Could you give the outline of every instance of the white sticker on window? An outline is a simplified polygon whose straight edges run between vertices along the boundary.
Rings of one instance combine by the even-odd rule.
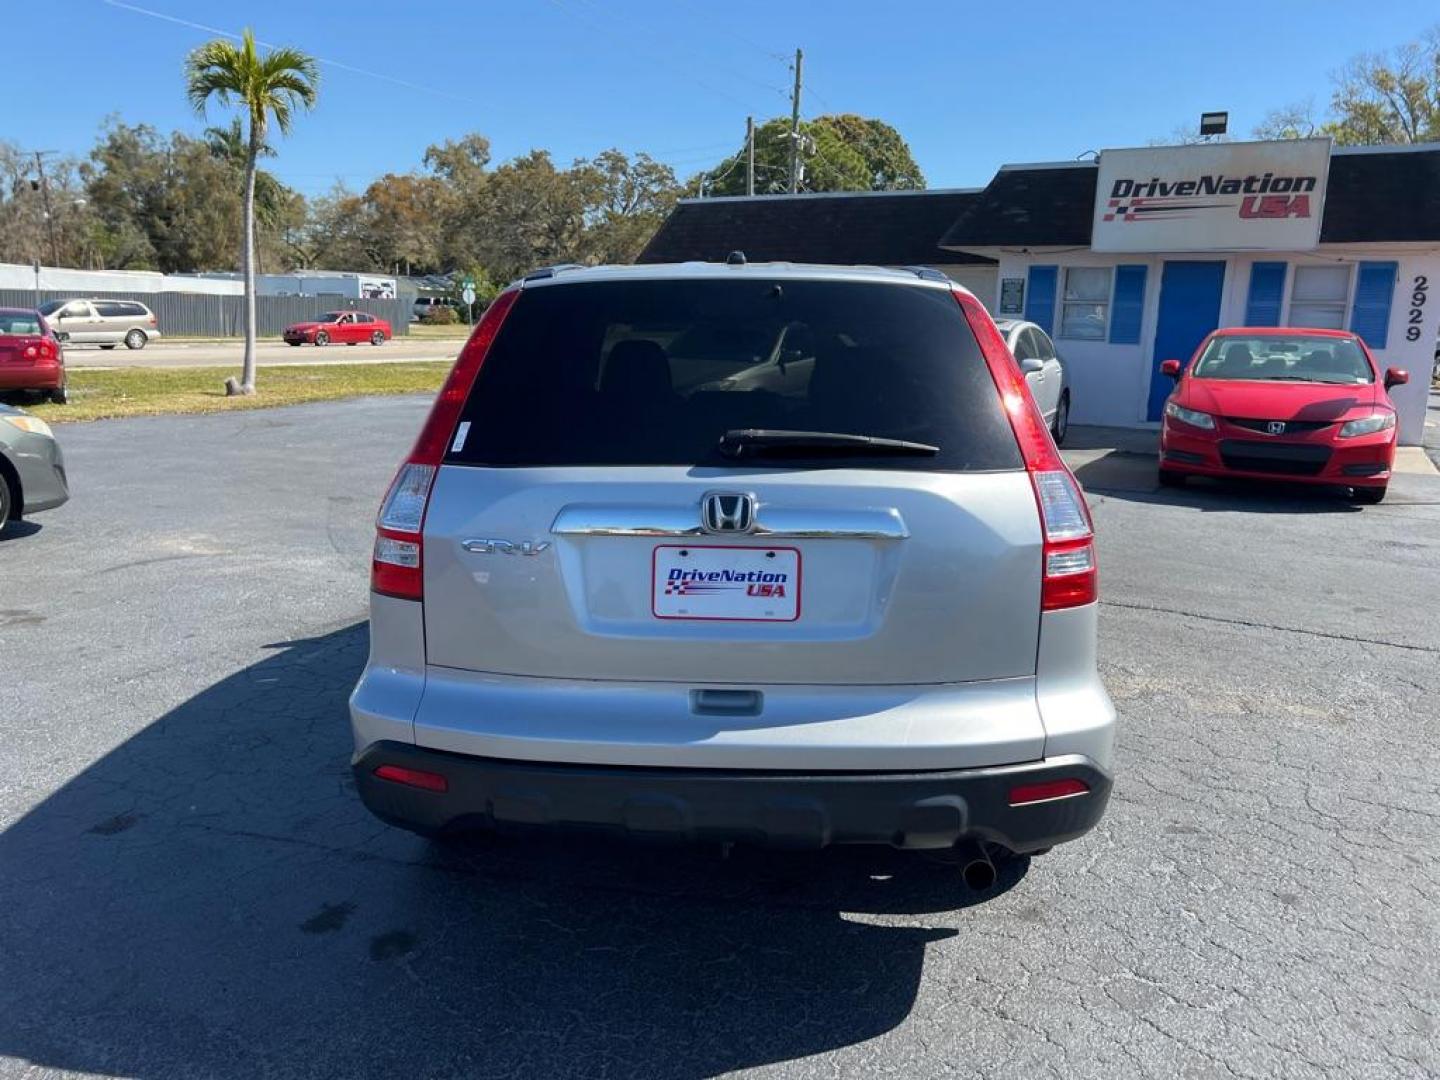
[[[462,421],[458,426],[451,448],[451,452],[459,452],[463,449],[471,425],[469,421]]]

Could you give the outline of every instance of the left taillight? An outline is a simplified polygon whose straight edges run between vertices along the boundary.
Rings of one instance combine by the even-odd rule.
[[[411,452],[394,477],[377,516],[371,582],[373,592],[407,600],[423,600],[423,529],[429,498],[438,471],[479,370],[520,290],[514,288],[500,294],[481,317],[440,391]]]
[[[1099,593],[1092,518],[1078,483],[1062,459],[1023,378],[988,313],[971,294],[956,291],[955,295],[975,336],[999,392],[1033,486],[1043,533],[1041,580],[1041,606],[1046,611],[1077,607],[1095,602]]]

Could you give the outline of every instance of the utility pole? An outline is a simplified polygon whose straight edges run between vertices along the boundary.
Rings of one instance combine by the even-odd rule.
[[[59,266],[58,246],[56,240],[54,220],[51,204],[47,178],[44,170],[43,157],[57,151],[34,151],[34,155],[41,189],[52,259],[52,265]]]
[[[755,178],[755,129],[753,116],[748,116],[747,121],[747,134],[746,138],[747,158],[746,191],[747,197],[755,194],[754,188]]]
[[[799,130],[803,56],[803,51],[798,47],[795,54],[794,71],[794,85],[792,95],[792,123],[790,135],[791,143],[789,178],[789,192],[793,194],[798,191],[800,160],[800,135]]]

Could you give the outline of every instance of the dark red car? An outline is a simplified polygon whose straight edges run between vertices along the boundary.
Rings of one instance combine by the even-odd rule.
[[[1387,390],[1409,381],[1407,372],[1392,367],[1382,373],[1362,340],[1351,332],[1300,328],[1231,328],[1215,331],[1203,341],[1185,370],[1178,360],[1164,360],[1160,370],[1176,379],[1176,386],[1165,405],[1161,439],[1160,481],[1170,485],[1182,483],[1187,475],[1251,477],[1350,487],[1359,502],[1377,503],[1385,497],[1397,443],[1397,415]]]
[[[313,321],[294,324],[285,328],[283,336],[288,345],[297,346],[309,342],[319,346],[335,343],[356,344],[367,341],[373,345],[380,345],[393,336],[391,325],[385,320],[367,313],[354,311],[334,311],[326,314]]]
[[[22,308],[0,308],[0,391],[24,390],[43,392],[52,402],[63,403],[68,400],[66,376],[62,345],[39,311]]]

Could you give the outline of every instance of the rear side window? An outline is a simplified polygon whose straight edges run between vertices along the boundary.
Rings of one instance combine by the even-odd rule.
[[[470,426],[446,459],[448,463],[499,466],[623,465],[694,465],[733,468],[737,462],[719,452],[721,435],[741,428],[864,435],[929,444],[940,448],[934,456],[865,454],[748,462],[779,467],[855,467],[893,470],[978,471],[1020,468],[1022,460],[991,376],[962,312],[948,291],[897,284],[800,280],[712,280],[595,282],[544,286],[522,291],[484,363],[461,416]]]
[[[129,305],[111,301],[96,301],[93,306],[100,317],[118,317],[130,315]]]
[[[143,317],[148,316],[149,312],[142,304],[136,303],[122,303],[120,306],[124,309],[123,314],[127,316],[132,316]]]

